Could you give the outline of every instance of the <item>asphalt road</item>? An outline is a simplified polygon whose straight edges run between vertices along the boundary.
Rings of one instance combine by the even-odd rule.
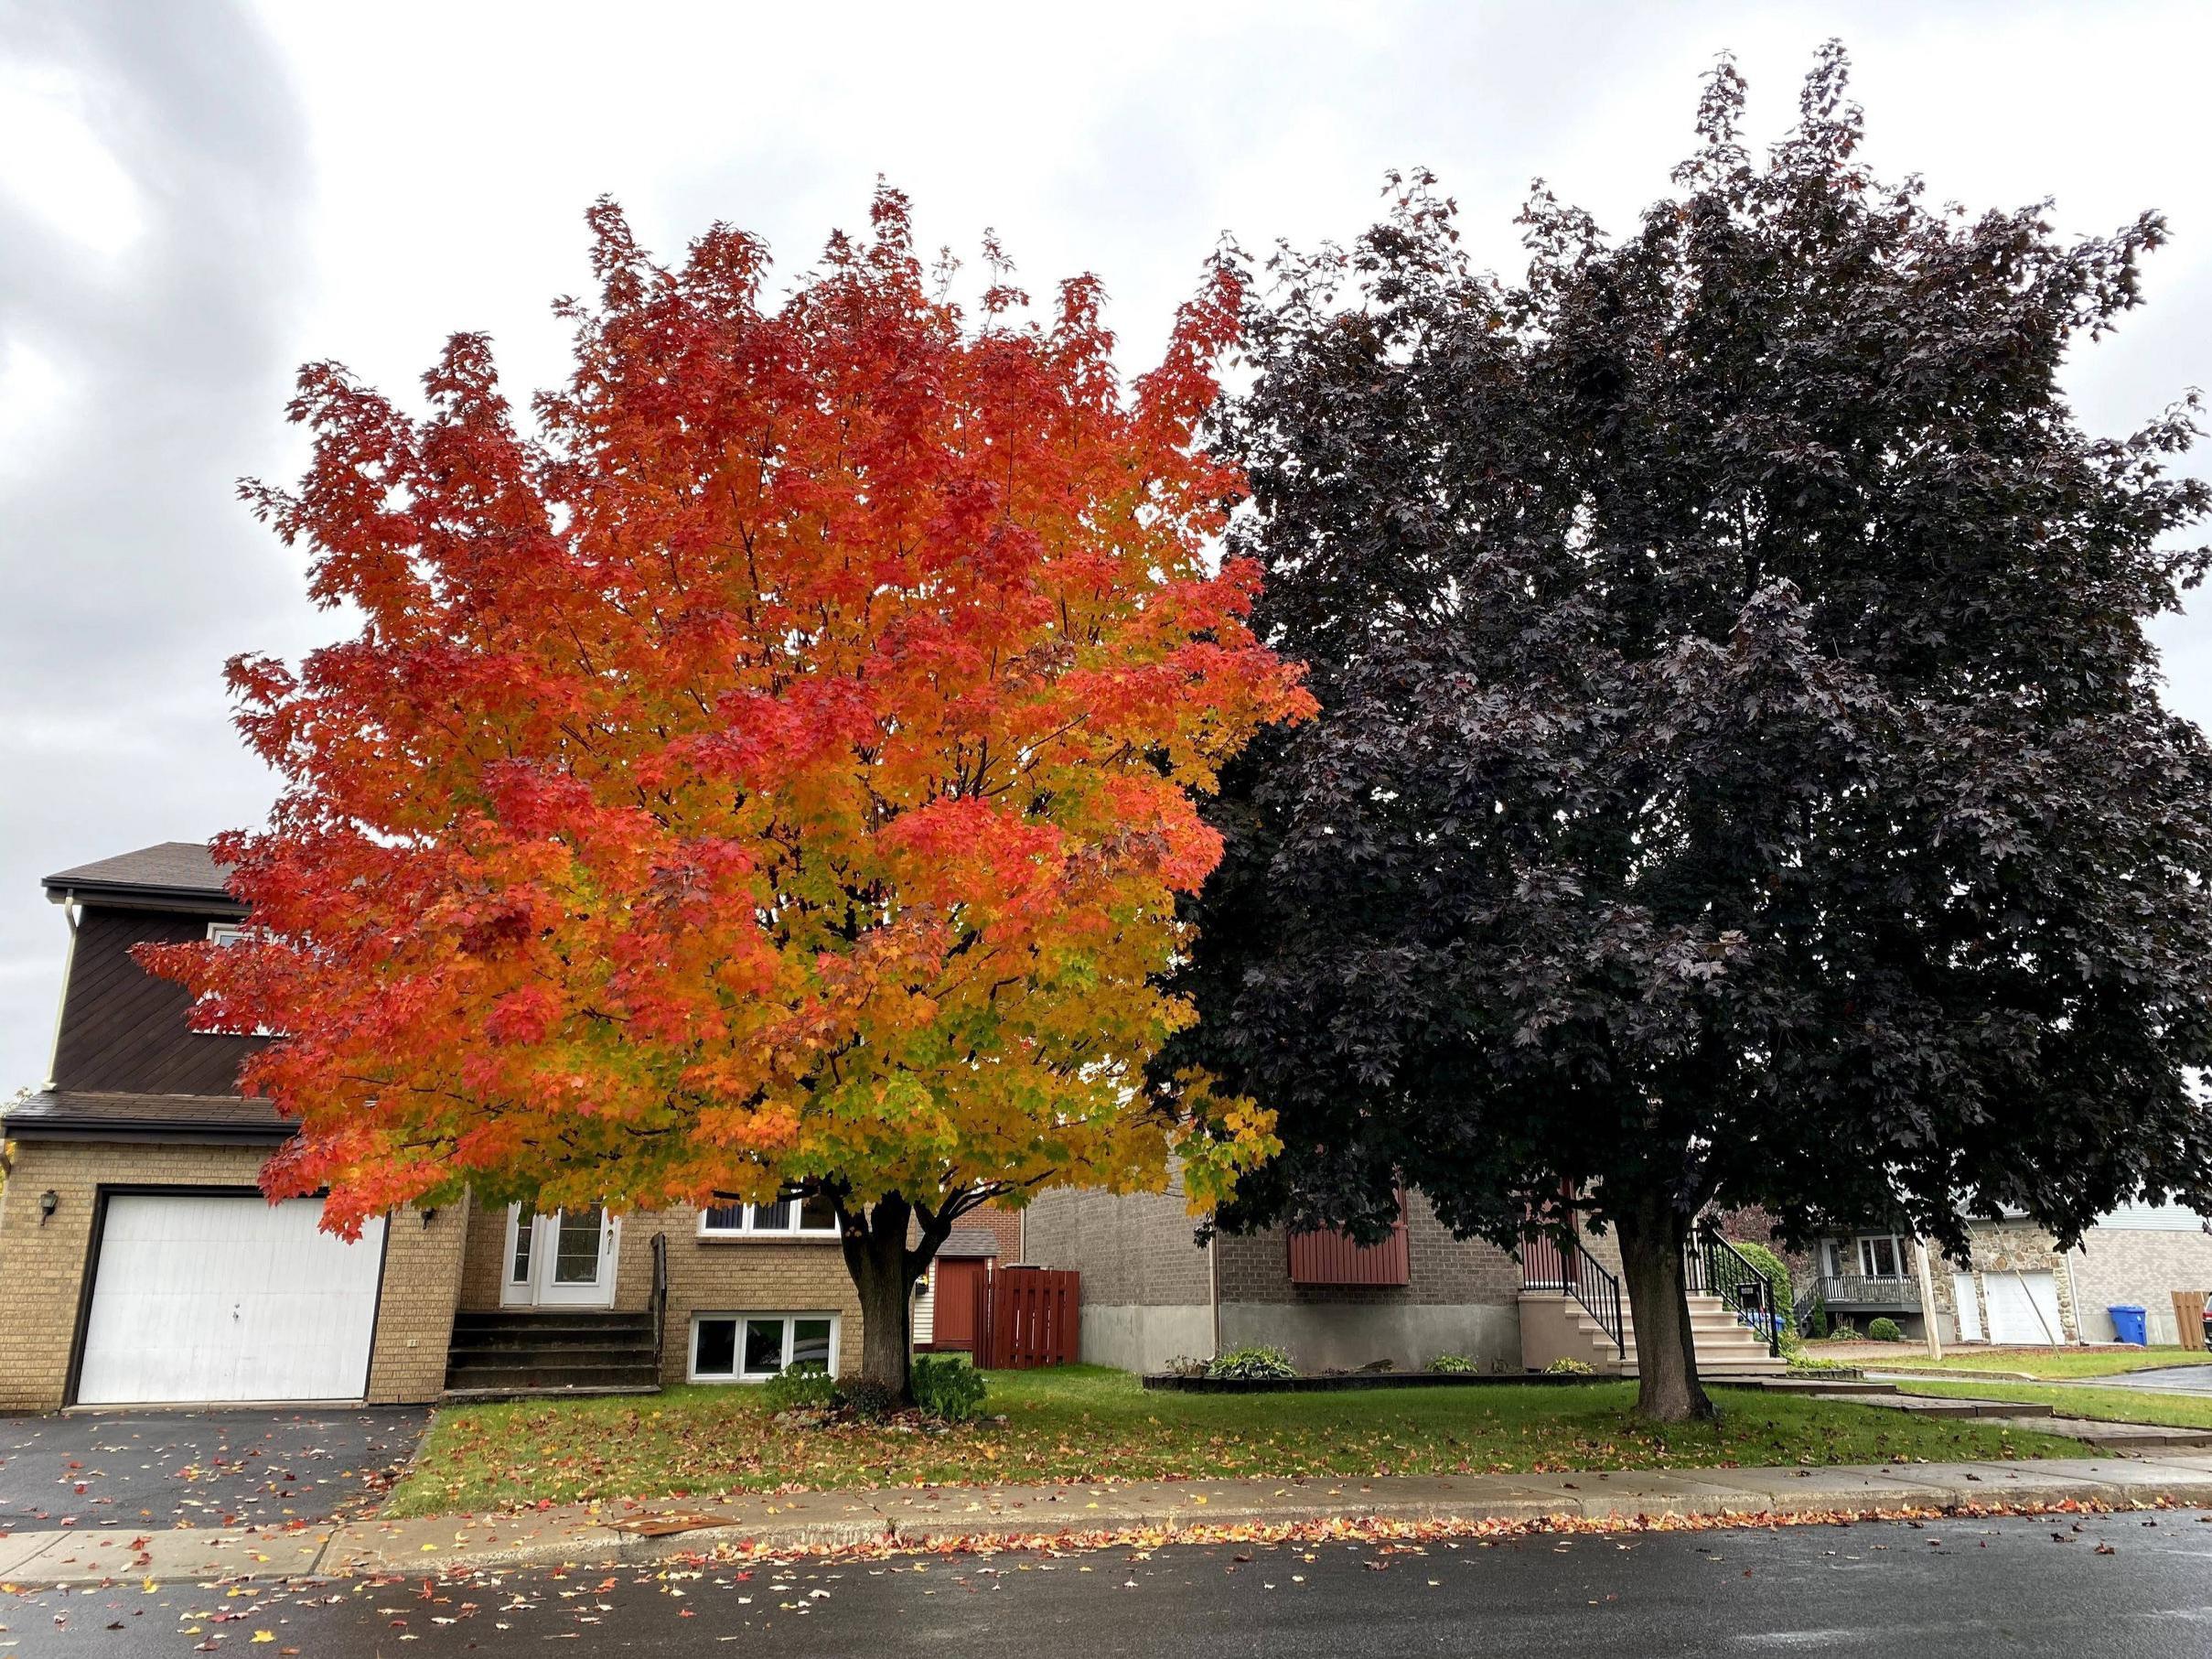
[[[290,1408],[0,1417],[0,1532],[68,1527],[145,1529],[281,1524],[294,1520],[317,1521],[354,1514],[379,1499],[422,1435],[429,1414],[421,1408]],[[0,1659],[16,1658],[0,1647]]]
[[[2078,1379],[2085,1385],[2122,1387],[2155,1392],[2191,1394],[2212,1393],[2212,1365],[2187,1365],[2174,1367],[2165,1367],[2093,1379]]]
[[[127,1659],[231,1650],[308,1659],[648,1654],[662,1658],[959,1654],[963,1659],[1036,1659],[1038,1654],[1380,1659],[1418,1654],[1665,1656],[1782,1654],[2151,1659],[2212,1653],[2212,1514],[2165,1514],[1616,1536],[1535,1537],[1488,1545],[1178,1547],[1163,1551],[832,1563],[478,1574],[447,1582],[340,1583],[242,1593],[181,1584],[0,1598],[0,1654],[14,1659],[98,1654]]]

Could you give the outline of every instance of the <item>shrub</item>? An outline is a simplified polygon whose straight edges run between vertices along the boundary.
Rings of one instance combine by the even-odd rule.
[[[1849,1362],[1814,1355],[1801,1349],[1785,1356],[1789,1370],[1804,1372],[1828,1372],[1851,1371],[1856,1369]]]
[[[1165,1362],[1164,1369],[1166,1375],[1178,1378],[1197,1378],[1205,1376],[1208,1370],[1208,1362],[1193,1356],[1180,1355],[1170,1358]]]
[[[1830,1334],[1830,1318],[1824,1305],[1814,1309],[1809,1319],[1809,1335],[1814,1340],[1825,1340]]]
[[[825,1367],[817,1363],[804,1361],[770,1378],[763,1387],[763,1394],[773,1411],[807,1410],[829,1411],[836,1402],[839,1387]]]
[[[1552,1362],[1543,1368],[1543,1374],[1561,1375],[1583,1375],[1595,1374],[1593,1366],[1587,1363],[1567,1356],[1562,1356]]]
[[[1794,1287],[1788,1267],[1774,1251],[1765,1244],[1747,1241],[1734,1241],[1733,1247],[1754,1266],[1767,1282],[1781,1327],[1777,1336],[1786,1347],[1794,1332]]]
[[[1848,1319],[1839,1319],[1834,1323],[1831,1334],[1837,1341],[1854,1341],[1860,1340],[1860,1333],[1854,1322]]]
[[[1880,1341],[1898,1341],[1903,1340],[1903,1330],[1895,1320],[1883,1315],[1870,1321],[1867,1333],[1870,1340]]]
[[[1478,1362],[1467,1356],[1455,1353],[1438,1353],[1426,1363],[1425,1370],[1433,1374],[1470,1374],[1479,1372],[1481,1368]]]
[[[897,1406],[897,1397],[892,1389],[878,1380],[864,1376],[856,1376],[845,1380],[839,1385],[838,1397],[844,1410],[854,1418],[866,1422],[880,1421],[891,1416]]]
[[[1279,1347],[1253,1346],[1232,1350],[1217,1357],[1208,1367],[1207,1375],[1211,1378],[1240,1380],[1283,1380],[1294,1377],[1297,1374],[1286,1352]]]
[[[911,1387],[918,1408],[927,1416],[949,1423],[963,1422],[978,1415],[986,1396],[986,1381],[964,1354],[927,1354],[914,1357],[911,1371]]]

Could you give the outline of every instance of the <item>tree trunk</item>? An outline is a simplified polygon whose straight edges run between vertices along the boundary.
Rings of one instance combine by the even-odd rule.
[[[1638,1414],[1655,1422],[1674,1423],[1713,1419],[1716,1414],[1698,1378],[1682,1258],[1692,1219],[1676,1208],[1669,1193],[1638,1195],[1616,1214],[1616,1221],[1636,1339],[1639,1381]]]
[[[928,1266],[928,1255],[908,1251],[907,1239],[912,1211],[905,1200],[895,1197],[879,1201],[863,1212],[841,1213],[841,1240],[846,1266],[856,1287],[863,1329],[861,1375],[886,1389],[895,1406],[912,1404],[910,1375],[912,1293],[914,1285]]]

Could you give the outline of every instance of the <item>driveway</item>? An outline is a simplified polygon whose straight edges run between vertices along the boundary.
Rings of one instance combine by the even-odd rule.
[[[2212,1365],[2183,1365],[2141,1371],[2098,1378],[2063,1379],[2087,1386],[2126,1388],[2153,1392],[2191,1394],[2212,1394]]]
[[[59,1528],[148,1528],[274,1525],[356,1515],[374,1506],[411,1455],[429,1419],[427,1408],[244,1408],[0,1417],[0,1533]]]

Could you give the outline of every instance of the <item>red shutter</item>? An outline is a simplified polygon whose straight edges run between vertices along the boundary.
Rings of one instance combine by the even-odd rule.
[[[1339,1231],[1291,1232],[1288,1235],[1289,1274],[1294,1285],[1324,1286],[1405,1286],[1409,1278],[1409,1254],[1401,1199],[1400,1214],[1388,1239],[1373,1245],[1359,1245]]]

